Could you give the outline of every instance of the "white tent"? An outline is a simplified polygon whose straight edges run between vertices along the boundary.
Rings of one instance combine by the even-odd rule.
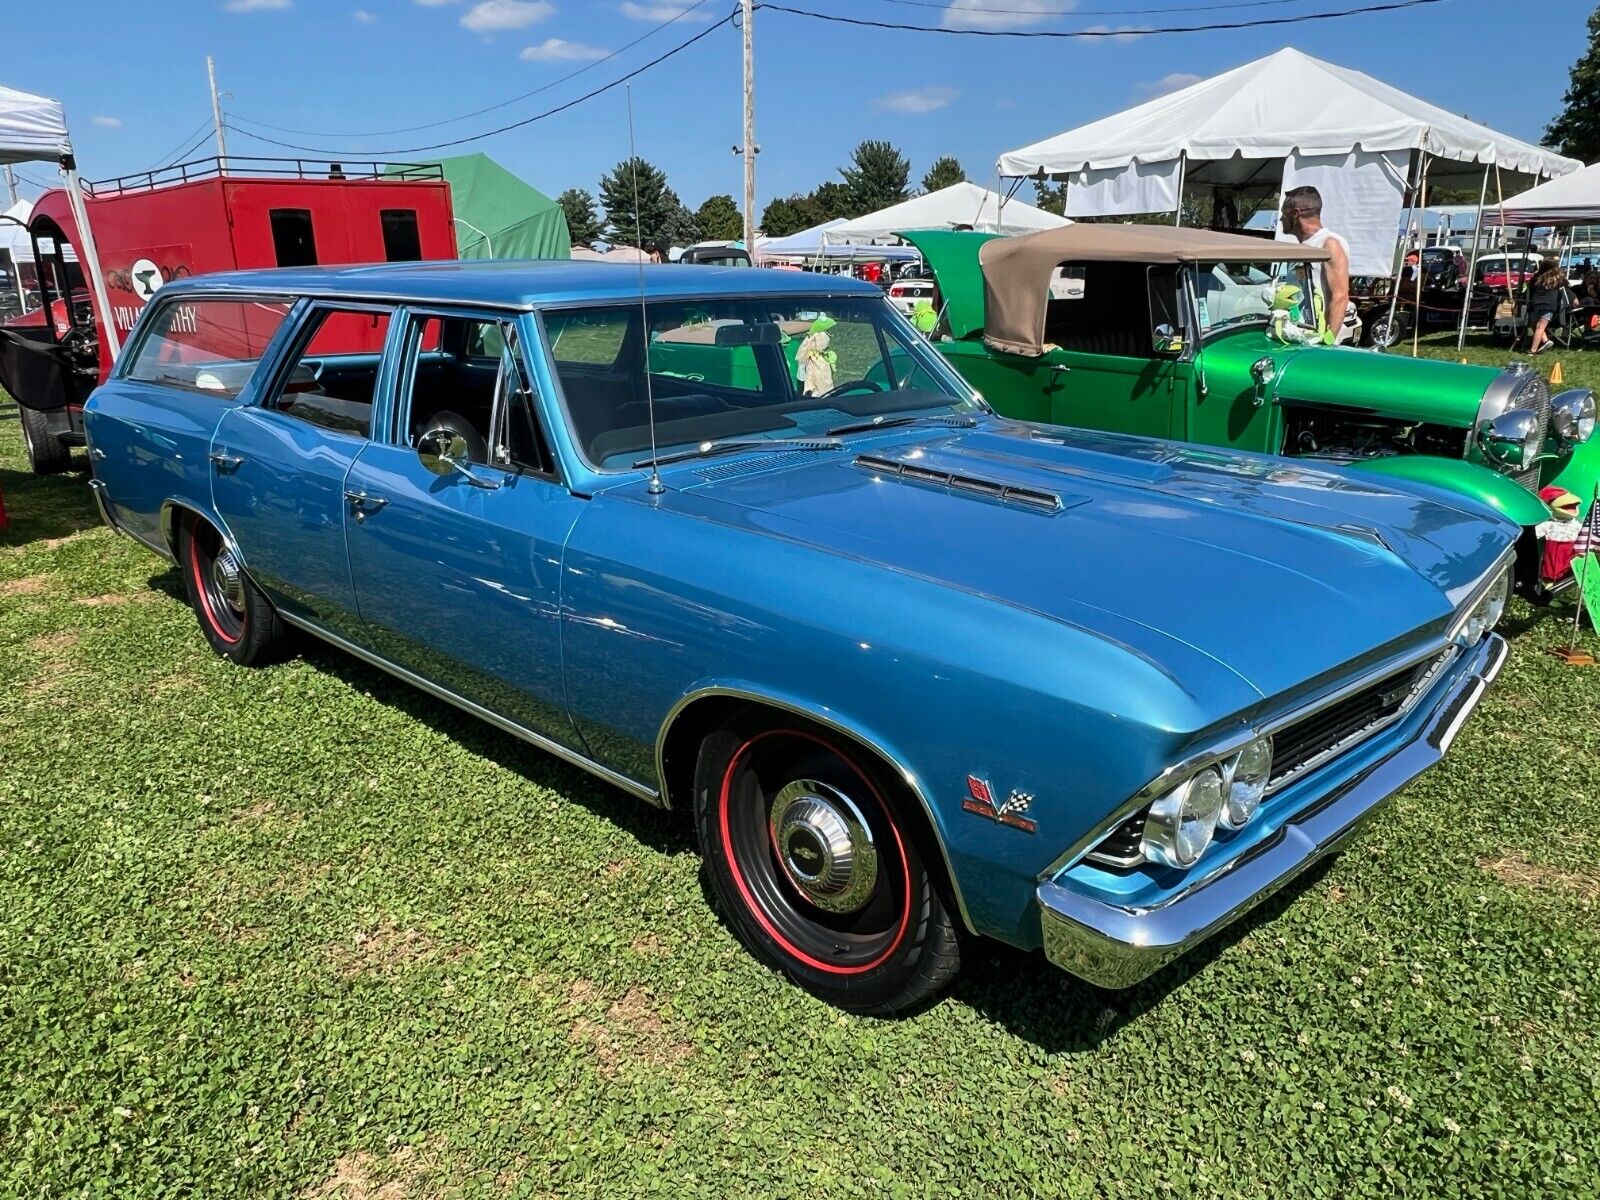
[[[0,86],[0,164],[42,161],[58,163],[64,179],[65,189],[82,244],[78,248],[85,263],[94,297],[105,319],[100,322],[100,334],[106,341],[113,359],[120,349],[93,234],[85,207],[81,181],[78,176],[62,105],[57,101]]]
[[[1069,224],[1066,219],[1022,202],[1007,199],[967,180],[825,229],[824,236],[829,243],[870,241],[891,236],[902,230],[950,229],[966,226],[978,231],[1007,234],[1022,234]]]
[[[800,261],[826,259],[836,262],[871,261],[914,261],[920,256],[914,248],[899,246],[878,246],[856,241],[833,242],[828,236],[831,231],[848,223],[845,218],[836,218],[813,227],[782,237],[760,239],[757,244],[757,256],[762,262],[777,261]]]
[[[1404,93],[1365,74],[1287,49],[1114,115],[1002,155],[998,167],[1003,176],[1067,179],[1069,217],[1177,211],[1185,188],[1212,187],[1265,197],[1309,182],[1323,192],[1328,223],[1351,241],[1352,269],[1357,274],[1387,274],[1393,262],[1393,231],[1407,191],[1424,182],[1436,186],[1488,185],[1491,170],[1512,174],[1514,187],[1540,176],[1562,176],[1583,164],[1500,133]]]
[[[1526,226],[1563,225],[1600,222],[1600,162],[1583,169],[1546,182],[1518,195],[1507,198],[1503,203],[1503,224]],[[1492,223],[1502,220],[1501,212],[1491,212],[1488,219]]]

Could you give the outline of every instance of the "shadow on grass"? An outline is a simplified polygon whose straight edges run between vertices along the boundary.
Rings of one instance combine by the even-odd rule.
[[[1076,978],[1050,964],[1041,952],[1022,952],[995,942],[977,942],[968,952],[961,977],[952,991],[953,998],[971,1006],[1014,1034],[1053,1054],[1075,1054],[1096,1049],[1207,967],[1231,946],[1272,921],[1322,878],[1335,858],[1330,855],[1255,909],[1136,986],[1121,992],[1101,989]]]
[[[50,476],[37,476],[28,471],[0,467],[0,491],[3,495],[9,526],[0,530],[0,547],[18,547],[41,541],[68,536],[98,526],[100,522],[82,472],[87,470],[87,459],[79,455],[74,460],[74,473]]]

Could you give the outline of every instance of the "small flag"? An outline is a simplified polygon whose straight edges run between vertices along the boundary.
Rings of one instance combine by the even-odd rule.
[[[1592,498],[1588,515],[1573,544],[1573,559],[1579,559],[1592,552],[1600,553],[1600,503]]]

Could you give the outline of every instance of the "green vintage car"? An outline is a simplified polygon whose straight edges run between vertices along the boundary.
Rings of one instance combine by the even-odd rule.
[[[1595,397],[1585,388],[1552,395],[1544,378],[1525,363],[1499,369],[1283,341],[1268,334],[1273,285],[1300,277],[1325,253],[1299,245],[1185,228],[1083,223],[1012,239],[970,232],[906,232],[937,276],[944,311],[936,345],[1000,413],[1023,420],[1161,437],[1291,456],[1312,457],[1463,493],[1496,509],[1525,527],[1519,551],[1519,585],[1536,600],[1559,590],[1540,583],[1537,526],[1551,515],[1536,493],[1552,482],[1588,501],[1600,472],[1600,442],[1594,441]]]

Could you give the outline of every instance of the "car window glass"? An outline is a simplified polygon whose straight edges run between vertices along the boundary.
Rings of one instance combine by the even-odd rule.
[[[544,435],[532,387],[515,340],[506,339],[503,327],[496,330],[500,334],[502,363],[500,375],[503,409],[501,443],[495,453],[509,465],[547,474],[554,473],[553,458]]]
[[[218,394],[223,397],[235,397],[252,375],[268,343],[281,325],[289,308],[288,302],[193,299],[165,301],[151,316],[149,326],[133,352],[123,377]]]
[[[329,308],[317,311],[310,319],[309,334],[302,334],[301,346],[283,377],[270,406],[302,420],[335,431],[363,437],[370,436],[373,401],[382,352],[391,319],[389,312],[354,311]]]
[[[617,361],[630,319],[629,312],[623,309],[577,310],[554,317],[549,324],[552,336],[552,355],[559,363],[588,364],[610,367]]]
[[[408,389],[402,409],[406,439],[415,447],[426,433],[443,431],[461,439],[470,462],[508,466],[515,464],[547,471],[549,461],[540,455],[530,388],[504,321],[462,317],[418,316],[409,342],[414,348],[407,371]],[[525,406],[515,414],[507,411],[507,431],[499,446],[494,445],[496,401],[503,396],[508,404],[515,397]],[[515,431],[508,420],[516,418]]]

